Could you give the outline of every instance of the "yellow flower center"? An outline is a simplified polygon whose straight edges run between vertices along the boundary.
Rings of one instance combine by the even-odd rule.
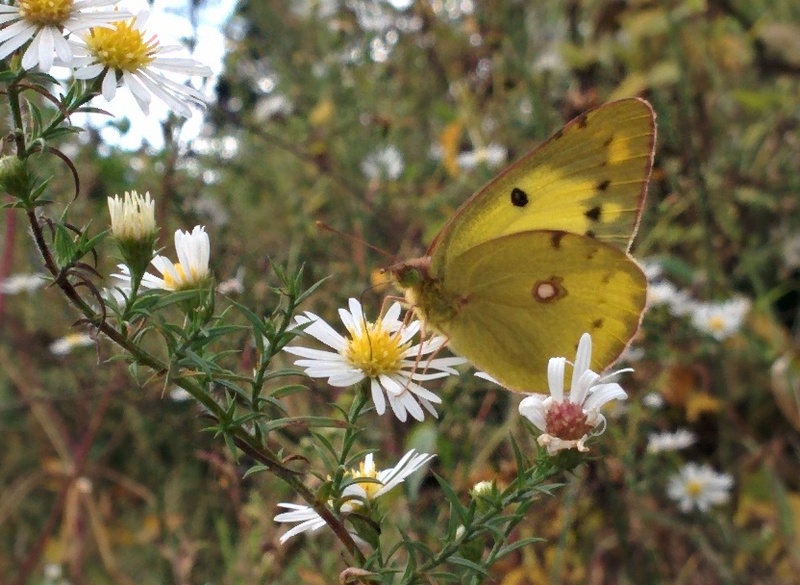
[[[72,346],[83,343],[85,339],[85,334],[81,333],[70,333],[63,337],[63,341]]]
[[[381,323],[376,324],[367,322],[361,331],[351,331],[351,336],[343,353],[344,357],[354,366],[362,371],[369,377],[375,377],[381,374],[389,374],[397,372],[400,368],[403,354],[408,347],[408,343],[402,344],[400,332],[393,333],[384,329]]]
[[[134,20],[113,22],[114,28],[104,28],[98,27],[91,29],[91,33],[85,39],[86,43],[97,57],[100,63],[111,69],[133,72],[145,67],[153,61],[159,46],[157,38],[154,34],[149,40],[145,40],[141,32],[133,26]]]
[[[18,4],[20,16],[29,22],[42,26],[61,26],[67,18],[71,15],[73,7],[73,0],[19,0]]]
[[[704,490],[704,484],[697,480],[689,480],[686,485],[686,490],[689,495],[696,498],[702,494]]]
[[[372,499],[375,495],[384,485],[377,480],[378,471],[373,463],[367,464],[367,460],[360,463],[358,470],[354,469],[345,473],[353,478],[354,483],[358,484],[365,492],[367,501]],[[360,503],[361,502],[353,501],[352,504]],[[371,481],[359,481],[365,479]]]
[[[199,285],[203,278],[196,269],[191,268],[188,275],[183,266],[179,263],[173,263],[174,268],[178,274],[178,278],[176,280],[168,271],[163,274],[164,289],[172,291],[185,290],[195,288]]]
[[[718,316],[714,316],[709,319],[708,326],[710,330],[715,331],[721,331],[725,328],[726,322],[723,318]]]

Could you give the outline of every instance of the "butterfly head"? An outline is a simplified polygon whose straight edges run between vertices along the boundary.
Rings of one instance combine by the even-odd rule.
[[[442,333],[446,333],[446,325],[454,316],[466,300],[443,290],[440,281],[431,274],[431,260],[428,256],[394,264],[386,269],[392,276],[398,287],[402,289],[407,303],[424,323],[431,328]]]
[[[423,257],[397,263],[385,269],[392,277],[398,286],[404,290],[412,289],[420,287],[422,283],[431,279],[430,272],[430,256]]]

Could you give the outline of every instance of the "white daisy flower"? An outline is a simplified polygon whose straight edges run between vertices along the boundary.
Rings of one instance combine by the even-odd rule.
[[[43,274],[37,274],[17,274],[8,276],[5,280],[0,280],[0,294],[12,295],[24,292],[31,293],[47,284],[47,277]]]
[[[210,243],[208,235],[203,226],[195,226],[192,232],[185,232],[177,230],[174,237],[175,248],[179,261],[175,263],[165,257],[160,255],[153,258],[151,264],[161,273],[162,277],[158,277],[149,273],[145,273],[141,283],[144,288],[172,291],[198,289],[210,276],[209,264],[210,256]],[[117,265],[122,273],[112,275],[117,287],[124,292],[130,291],[130,271],[126,265]]]
[[[692,323],[698,331],[709,334],[718,341],[722,341],[739,331],[751,307],[750,301],[742,296],[724,302],[702,303],[696,302],[690,316]]]
[[[185,54],[185,49],[179,45],[162,45],[156,35],[148,33],[143,29],[149,13],[143,11],[130,20],[116,20],[111,28],[92,28],[88,33],[81,36],[83,43],[75,48],[76,55],[72,64],[75,78],[85,80],[102,77],[102,95],[108,102],[115,97],[118,82],[127,87],[144,113],[148,113],[153,94],[160,99],[179,116],[190,117],[189,103],[204,107],[204,98],[198,90],[174,80],[164,74],[207,77],[212,73],[211,69]]]
[[[50,351],[53,355],[68,355],[74,348],[92,345],[95,343],[94,339],[87,333],[71,333],[52,342],[49,347]]]
[[[573,368],[571,385],[569,394],[564,393],[565,366],[568,361],[563,357],[550,358],[548,365],[548,381],[550,396],[535,393],[523,399],[519,406],[519,412],[544,433],[538,439],[539,445],[547,447],[549,453],[553,454],[560,450],[574,448],[582,452],[589,451],[585,444],[589,437],[604,432],[606,420],[599,410],[609,401],[626,399],[627,395],[618,383],[608,381],[617,374],[633,370],[624,369],[602,376],[589,369],[592,349],[591,336],[585,332],[580,339]]]
[[[368,178],[374,180],[384,178],[392,181],[398,179],[404,168],[404,160],[402,155],[397,147],[390,145],[375,152],[369,155],[362,161],[361,166],[362,173]]]
[[[0,4],[0,25],[5,25],[0,31],[0,59],[4,59],[31,40],[22,57],[21,66],[28,70],[38,67],[46,73],[52,66],[56,57],[63,65],[69,65],[73,58],[73,50],[65,35],[96,27],[110,26],[110,22],[131,16],[128,12],[119,10],[114,6],[119,0],[19,0],[12,5]],[[107,10],[96,10],[104,6],[112,6]]]
[[[417,452],[411,448],[393,468],[378,471],[375,466],[372,453],[368,455],[358,468],[345,473],[345,478],[351,482],[342,491],[343,503],[340,508],[341,514],[347,514],[361,508],[365,502],[373,501],[394,488],[432,459],[435,455]],[[308,506],[286,503],[281,503],[277,505],[290,511],[275,515],[274,521],[298,524],[281,536],[280,540],[281,544],[297,534],[308,531],[313,532],[324,526],[325,522],[314,509]]]
[[[454,357],[427,359],[426,356],[441,349],[447,343],[444,337],[436,336],[412,346],[412,340],[420,330],[419,320],[406,325],[400,318],[401,306],[395,302],[382,318],[374,323],[367,321],[360,302],[352,297],[349,301],[349,311],[341,308],[338,313],[349,334],[347,338],[340,335],[317,315],[307,312],[295,318],[298,325],[307,325],[303,331],[335,350],[334,352],[295,346],[286,346],[285,351],[305,359],[296,360],[295,365],[304,368],[307,375],[313,378],[327,378],[329,384],[335,387],[349,387],[368,378],[376,412],[382,416],[386,410],[386,400],[397,418],[405,423],[409,414],[418,421],[424,420],[423,407],[434,416],[438,416],[433,405],[442,402],[438,396],[416,383],[459,374],[453,367],[466,362],[463,358]]]
[[[651,434],[648,438],[647,452],[652,454],[668,451],[675,451],[687,448],[695,443],[697,439],[696,435],[687,429],[679,429],[674,432],[664,432]]]
[[[728,499],[734,483],[731,475],[714,471],[709,465],[699,465],[691,462],[684,465],[679,472],[670,479],[667,488],[667,493],[670,498],[678,502],[679,509],[684,512],[689,512],[694,508],[705,513],[711,506],[725,503]]]

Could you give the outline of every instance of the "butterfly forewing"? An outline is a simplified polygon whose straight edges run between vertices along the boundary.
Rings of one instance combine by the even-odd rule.
[[[655,138],[655,115],[648,103],[639,99],[627,99],[603,105],[576,118],[547,141],[515,163],[466,202],[445,226],[429,249],[435,270],[465,251],[484,242],[506,235],[530,230],[559,230],[589,236],[628,251],[638,225],[652,168]]]

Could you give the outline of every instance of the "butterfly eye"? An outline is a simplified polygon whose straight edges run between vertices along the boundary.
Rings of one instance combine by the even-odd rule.
[[[527,205],[529,200],[527,195],[521,188],[516,187],[511,190],[511,201],[514,206],[519,207],[523,207]]]

